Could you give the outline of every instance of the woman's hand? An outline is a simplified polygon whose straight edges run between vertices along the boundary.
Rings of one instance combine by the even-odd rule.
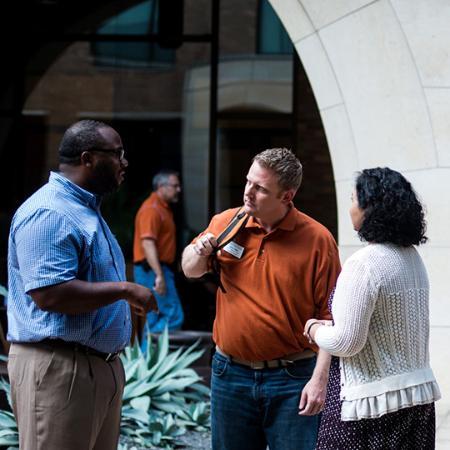
[[[305,330],[303,334],[308,339],[310,343],[313,343],[314,341],[315,334],[317,330],[320,326],[332,326],[332,322],[331,320],[327,320],[309,319],[306,323],[304,329]]]

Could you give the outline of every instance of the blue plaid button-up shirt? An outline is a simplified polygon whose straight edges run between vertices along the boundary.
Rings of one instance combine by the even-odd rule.
[[[61,283],[76,279],[90,282],[125,281],[125,263],[120,247],[100,213],[100,198],[76,185],[58,173],[52,172],[48,183],[41,188],[22,204],[14,216],[10,231],[8,261],[9,292],[7,302],[8,324],[8,340],[15,342],[32,342],[51,337],[79,343],[107,353],[120,350],[129,342],[131,331],[130,309],[126,300],[121,300],[88,313],[73,315],[42,311],[27,293],[31,290]],[[77,300],[68,298],[68,302]]]

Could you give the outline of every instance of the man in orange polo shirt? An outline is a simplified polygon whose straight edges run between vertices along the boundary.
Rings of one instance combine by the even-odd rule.
[[[248,214],[249,219],[228,244],[217,253],[222,288],[217,290],[217,304],[213,335],[217,350],[213,358],[211,415],[213,450],[265,450],[268,444],[271,450],[291,450],[314,449],[318,425],[318,415],[324,404],[330,358],[328,354],[319,350],[303,336],[304,325],[309,318],[330,319],[327,302],[340,270],[339,256],[336,243],[327,229],[295,208],[292,201],[301,183],[302,167],[299,160],[288,149],[269,149],[255,156],[247,176],[243,208],[235,208],[214,216],[207,229],[196,238],[183,252],[182,267],[187,277],[197,278],[210,270],[218,236],[241,209]]]
[[[135,227],[133,253],[134,267],[134,277],[136,282],[152,289],[157,300],[159,313],[152,312],[148,314],[141,346],[146,349],[146,339],[148,332],[162,332],[167,324],[169,330],[175,330],[181,328],[184,316],[181,304],[174,281],[174,275],[169,266],[174,263],[176,254],[176,230],[172,212],[169,205],[177,202],[181,188],[178,173],[173,171],[161,171],[153,177],[153,186],[154,192],[143,202],[135,218]]]

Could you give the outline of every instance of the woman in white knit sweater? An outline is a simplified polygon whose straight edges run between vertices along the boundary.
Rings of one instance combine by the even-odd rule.
[[[421,258],[414,246],[426,242],[423,209],[410,184],[401,174],[387,168],[376,168],[362,171],[357,178],[350,211],[352,223],[360,238],[369,244],[350,257],[344,264],[332,301],[333,323],[311,319],[305,324],[305,334],[320,347],[333,355],[329,385],[316,449],[426,450],[434,448],[435,434],[434,402],[440,398],[440,392],[429,364],[429,287],[427,274]]]

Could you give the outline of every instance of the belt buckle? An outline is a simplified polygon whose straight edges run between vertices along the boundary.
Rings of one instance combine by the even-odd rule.
[[[284,367],[287,365],[284,359],[275,359],[274,360],[266,361],[266,364],[268,368],[277,368]]]
[[[281,359],[279,360],[282,367],[286,367],[295,363],[293,362],[295,361],[291,360],[285,359]]]
[[[250,362],[250,367],[254,370],[260,370],[265,368],[265,362],[263,361],[254,361]]]
[[[107,362],[114,361],[116,359],[117,355],[117,353],[108,353],[106,357],[105,356],[105,361]]]

